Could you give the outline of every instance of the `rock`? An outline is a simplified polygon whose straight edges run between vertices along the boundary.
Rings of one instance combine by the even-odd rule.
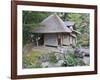
[[[40,60],[43,62],[44,62],[48,61],[48,55],[42,55],[44,56],[40,56]]]
[[[89,57],[91,55],[89,53],[83,52],[82,53],[83,57]]]
[[[80,49],[79,48],[75,48],[74,50],[74,54],[79,54],[80,53]]]
[[[90,63],[90,58],[89,57],[85,57],[84,56],[83,61],[86,65],[89,65]]]
[[[89,57],[90,55],[91,54],[87,53],[83,56]]]
[[[44,62],[40,65],[44,68],[49,67],[49,62]]]
[[[60,66],[58,67],[63,66],[61,65],[65,62],[63,60],[59,60],[57,64],[56,65],[56,66]]]
[[[59,53],[55,53],[56,58],[58,61],[64,59],[64,56],[67,54],[62,53],[64,54]]]

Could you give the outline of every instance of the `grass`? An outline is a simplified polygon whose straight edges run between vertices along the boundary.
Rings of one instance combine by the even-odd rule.
[[[41,55],[42,55],[44,54],[38,51],[30,51],[32,52],[23,54],[23,68],[41,68],[40,64],[39,64],[38,60]]]
[[[56,63],[57,62],[56,57],[54,54],[54,52],[50,53],[49,54],[38,51],[31,51],[31,52],[23,54],[23,68],[42,68],[40,61],[39,63],[39,58],[42,56],[47,57],[48,55],[48,62],[52,63]]]

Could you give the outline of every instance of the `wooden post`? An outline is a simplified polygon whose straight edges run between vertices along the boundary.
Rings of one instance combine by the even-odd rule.
[[[38,35],[37,33],[36,42],[37,47],[38,45]]]
[[[36,44],[38,47],[38,39],[36,39]]]

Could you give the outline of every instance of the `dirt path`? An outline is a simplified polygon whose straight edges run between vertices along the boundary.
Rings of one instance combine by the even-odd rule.
[[[57,50],[57,48],[51,47],[39,46],[37,47],[33,47],[32,50],[35,51],[48,52],[53,52]]]

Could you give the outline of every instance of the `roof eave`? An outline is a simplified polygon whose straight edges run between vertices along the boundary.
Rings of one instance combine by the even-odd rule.
[[[82,34],[81,33],[75,30],[72,31],[76,33],[78,34]]]

